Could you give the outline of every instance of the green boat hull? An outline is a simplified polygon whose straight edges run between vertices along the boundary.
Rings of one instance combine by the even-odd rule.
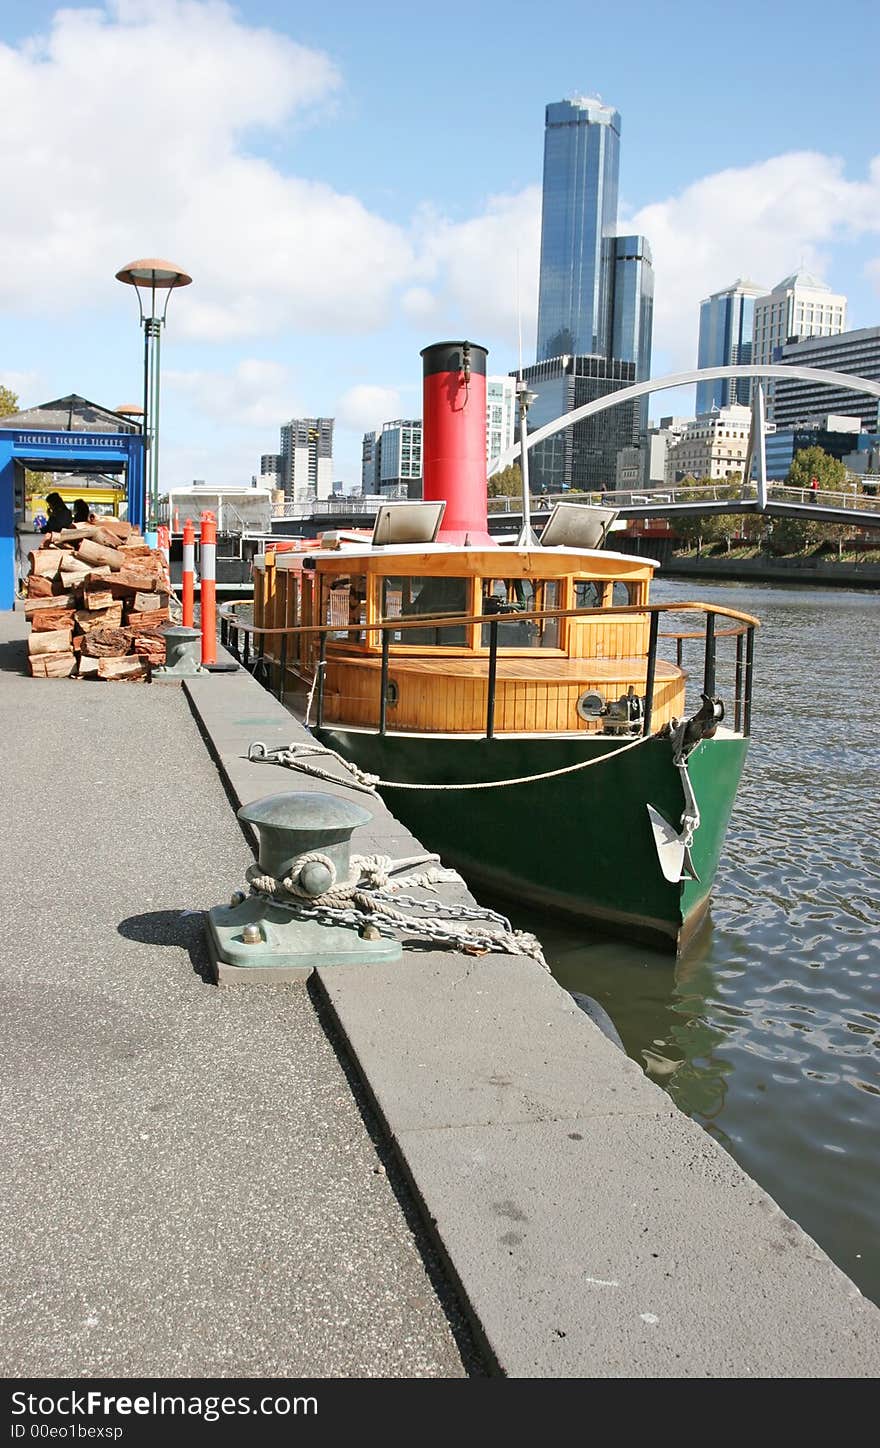
[[[681,952],[705,916],[749,741],[740,735],[720,735],[700,743],[689,756],[688,770],[702,819],[690,851],[698,879],[669,883],[662,874],[646,805],[651,804],[678,831],[685,800],[669,740],[654,737],[621,754],[626,739],[592,735],[499,736],[493,739],[448,735],[378,734],[328,726],[316,731],[322,742],[384,781],[448,786],[440,789],[379,788],[388,808],[426,846],[460,871],[470,884],[531,906],[578,917],[608,931]],[[495,788],[456,790],[448,785],[541,776],[598,757],[596,766],[538,780]]]

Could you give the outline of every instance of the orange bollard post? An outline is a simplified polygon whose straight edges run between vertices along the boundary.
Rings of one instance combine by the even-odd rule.
[[[201,516],[200,539],[200,568],[201,580],[200,591],[201,603],[202,665],[216,664],[216,519],[212,512],[203,512]]]
[[[192,628],[194,623],[195,539],[194,525],[191,519],[187,518],[184,523],[183,536],[182,585],[182,623],[184,627]]]

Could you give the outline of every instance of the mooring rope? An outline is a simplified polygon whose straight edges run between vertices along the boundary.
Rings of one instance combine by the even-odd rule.
[[[441,945],[452,946],[473,955],[496,952],[529,957],[548,971],[540,943],[532,933],[513,929],[506,917],[490,909],[432,900],[426,901],[407,895],[393,901],[394,892],[404,886],[410,888],[420,887],[435,891],[439,883],[463,883],[458,873],[435,864],[439,857],[430,854],[396,861],[386,856],[351,856],[351,875],[339,883],[332,860],[317,850],[297,859],[295,872],[279,880],[261,870],[257,864],[248,868],[245,875],[252,894],[263,895],[301,919],[353,927],[361,931],[368,925],[389,936],[399,931]],[[330,868],[332,879],[327,890],[314,897],[299,884],[304,868],[313,862]],[[417,865],[430,862],[428,870],[409,874]],[[390,876],[406,872],[406,879],[398,881]],[[464,922],[483,921],[480,926]]]
[[[269,748],[261,741],[255,741],[248,747],[248,761],[275,763],[286,766],[327,782],[346,784],[363,792],[376,795],[379,788],[421,791],[456,791],[479,790],[516,786],[542,781],[576,772],[608,762],[657,736],[641,736],[614,750],[597,757],[553,770],[515,778],[464,783],[414,783],[387,780],[363,770],[337,752],[325,746],[293,741],[288,745]],[[338,762],[351,775],[351,780],[343,780],[314,766],[308,766],[305,760],[326,755]]]

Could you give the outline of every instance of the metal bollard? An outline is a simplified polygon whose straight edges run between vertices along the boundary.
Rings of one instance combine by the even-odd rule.
[[[401,944],[366,927],[363,933],[354,925],[338,925],[314,918],[302,918],[264,893],[243,897],[238,891],[230,905],[209,909],[206,920],[208,949],[219,983],[235,980],[279,980],[304,978],[318,965],[364,964],[401,959]],[[354,802],[323,793],[283,792],[242,807],[237,816],[259,832],[259,871],[277,883],[287,878],[296,883],[297,897],[304,905],[349,882],[351,836],[356,826],[368,823],[372,816]]]
[[[185,627],[192,628],[194,624],[195,548],[195,533],[193,521],[187,517],[184,524],[183,533],[182,590],[182,622]]]
[[[203,665],[216,664],[216,520],[212,512],[204,512],[201,516],[200,541],[201,603],[201,625],[202,641],[201,660]]]
[[[199,630],[180,626],[167,626],[164,630],[166,653],[165,665],[152,668],[151,676],[154,681],[173,680],[185,677],[191,677],[205,673],[199,662],[200,644],[201,636]]]

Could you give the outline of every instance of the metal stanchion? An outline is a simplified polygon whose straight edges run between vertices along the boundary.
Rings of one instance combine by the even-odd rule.
[[[202,665],[214,665],[217,659],[216,640],[216,519],[212,513],[206,512],[201,514],[200,543],[201,603]]]
[[[195,550],[195,531],[193,521],[188,518],[184,522],[183,535],[182,568],[182,622],[185,627],[193,627],[194,619]]]

